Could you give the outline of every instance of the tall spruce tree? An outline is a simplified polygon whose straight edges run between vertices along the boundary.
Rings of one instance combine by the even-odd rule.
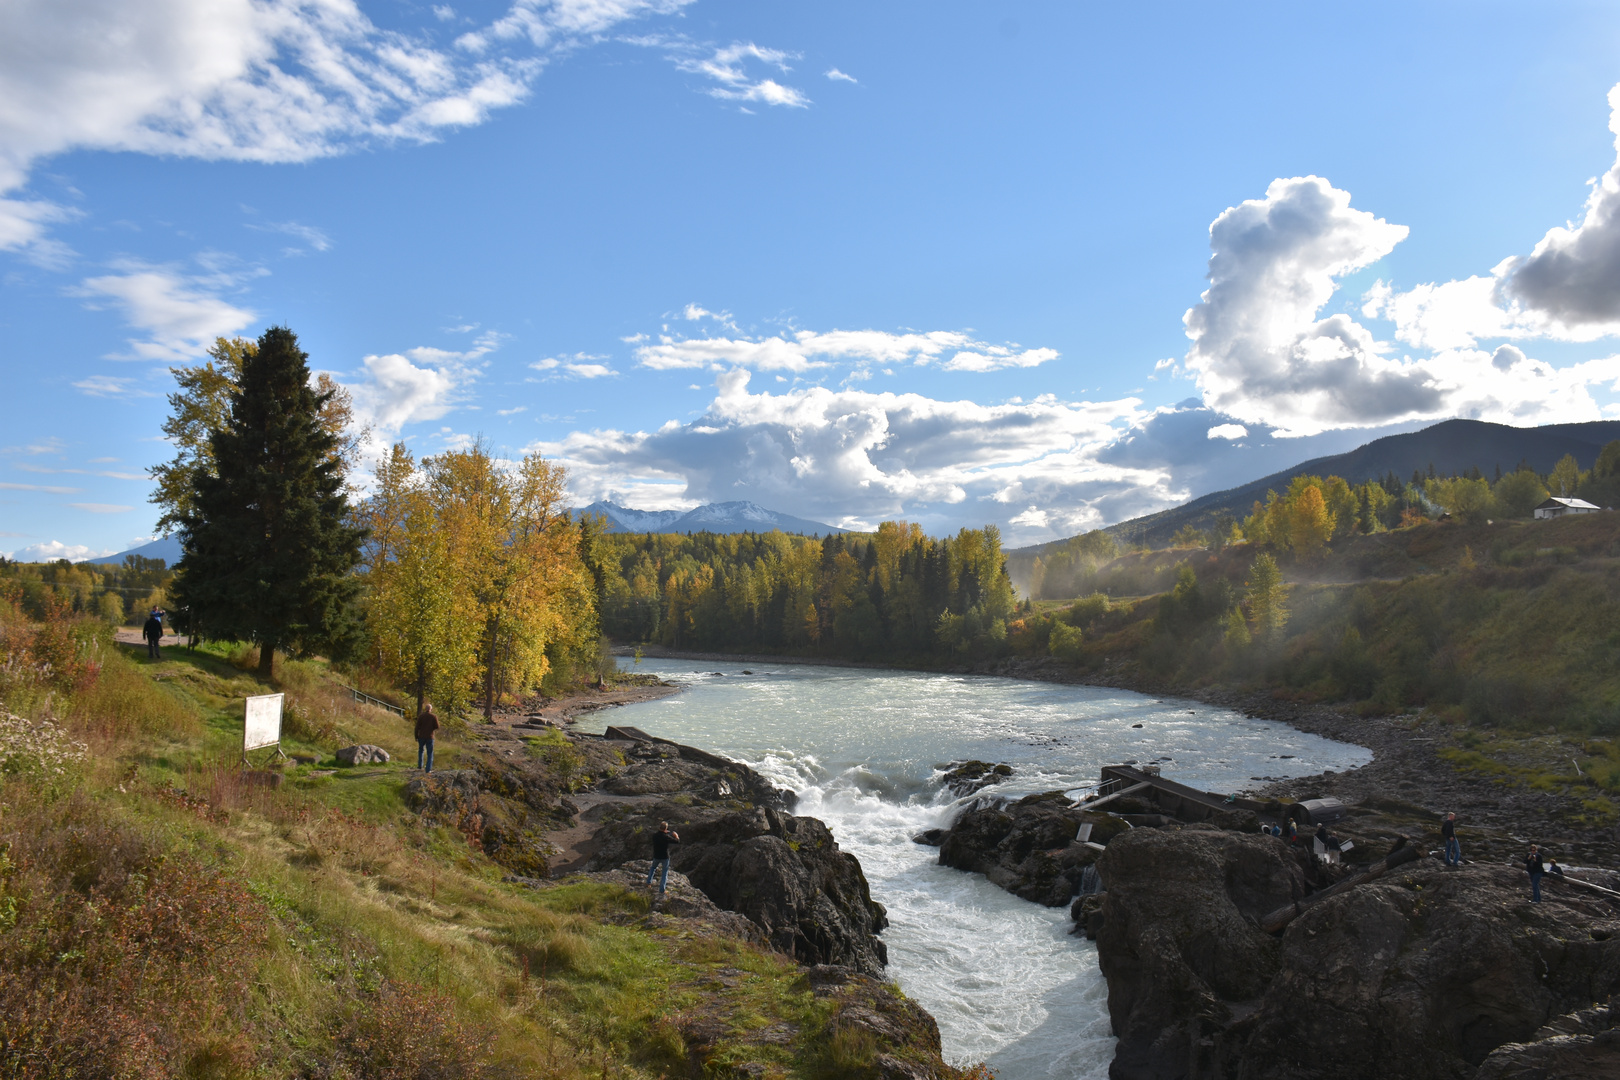
[[[276,648],[297,655],[320,651],[336,656],[350,655],[363,635],[353,607],[360,583],[354,575],[366,530],[352,526],[334,435],[322,427],[320,412],[329,395],[311,389],[307,358],[290,329],[273,326],[258,340],[256,352],[243,358],[238,389],[230,395],[229,417],[211,439],[214,470],[198,472],[195,496],[179,519],[184,552],[174,588],[194,632],[213,639],[250,640],[260,647],[259,675],[270,678]]]

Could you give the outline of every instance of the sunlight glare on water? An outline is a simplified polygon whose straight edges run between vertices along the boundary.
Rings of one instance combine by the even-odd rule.
[[[940,765],[970,759],[1009,763],[1015,776],[995,790],[1013,796],[1061,788],[1075,795],[1095,784],[1100,766],[1128,761],[1159,762],[1166,777],[1221,793],[1254,786],[1253,776],[1281,778],[1356,767],[1372,760],[1369,751],[1199,703],[1114,690],[1009,679],[801,665],[719,663],[645,659],[632,670],[654,673],[684,688],[672,697],[598,713],[578,725],[586,732],[617,722],[742,760],[801,799],[795,812],[826,820],[842,848],[858,856],[876,899],[888,907],[889,974],[938,1020],[947,1059],[959,1064],[986,1060],[1003,1080],[1105,1078],[1114,1051],[1095,946],[1070,934],[1066,908],[1047,908],[1018,899],[978,876],[937,865],[937,850],[911,841],[922,829],[949,824],[958,804],[939,783]]]

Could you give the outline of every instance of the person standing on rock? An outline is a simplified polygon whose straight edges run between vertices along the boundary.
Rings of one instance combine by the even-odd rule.
[[[679,834],[670,829],[668,821],[661,821],[659,830],[652,838],[653,856],[646,880],[647,887],[651,887],[655,876],[660,876],[659,885],[659,895],[663,895],[666,889],[670,862],[670,844],[680,844]]]
[[[1530,846],[1525,865],[1532,889],[1532,902],[1541,903],[1540,884],[1545,871],[1539,846],[1534,844]]]
[[[1460,845],[1456,837],[1455,824],[1456,816],[1454,812],[1448,812],[1443,820],[1441,830],[1443,840],[1445,865],[1449,868],[1459,868],[1461,863],[1460,854]]]
[[[418,768],[431,773],[433,765],[436,732],[441,726],[431,703],[424,703],[423,708],[416,718],[414,732],[419,747]]]

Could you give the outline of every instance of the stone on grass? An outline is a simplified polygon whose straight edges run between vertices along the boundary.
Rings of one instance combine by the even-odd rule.
[[[361,744],[354,746],[342,748],[336,751],[336,758],[339,763],[351,766],[358,765],[387,763],[390,759],[389,753],[381,747],[369,744]]]

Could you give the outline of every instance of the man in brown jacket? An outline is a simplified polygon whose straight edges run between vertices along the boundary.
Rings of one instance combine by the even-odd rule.
[[[435,733],[441,726],[439,720],[430,703],[425,703],[415,722],[415,736],[418,742],[418,768],[430,773],[433,765]]]

